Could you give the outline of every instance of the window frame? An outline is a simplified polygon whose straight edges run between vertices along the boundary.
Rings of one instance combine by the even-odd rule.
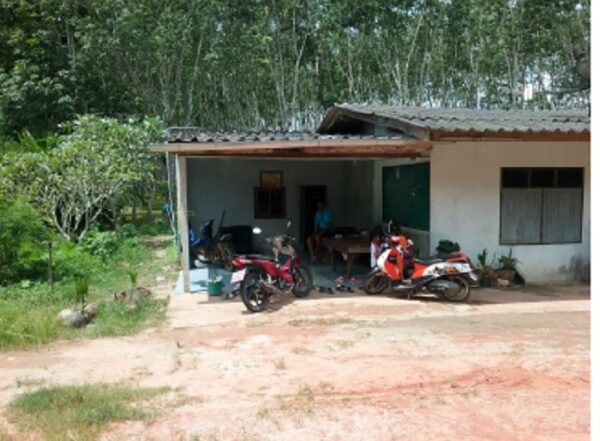
[[[585,167],[581,166],[569,167],[547,167],[542,166],[538,167],[500,167],[500,187],[499,210],[499,244],[507,246],[534,245],[558,245],[579,244],[583,242],[583,225],[585,194]],[[503,226],[503,218],[504,190],[509,189],[515,190],[522,189],[539,189],[541,198],[540,211],[539,240],[535,242],[519,242],[515,243],[507,242],[502,238]],[[577,189],[581,190],[581,212],[579,218],[579,236],[577,240],[571,241],[544,241],[543,233],[544,229],[544,189]],[[517,170],[528,172],[527,186],[519,187],[504,187],[504,170],[518,171]],[[581,171],[581,186],[558,186],[558,178],[559,170],[567,170],[569,169]],[[532,173],[537,170],[552,170],[554,174],[553,181],[553,186],[532,186]]]
[[[282,186],[283,187],[254,187],[254,219],[285,219],[287,210],[286,188]],[[269,208],[268,212],[259,212],[258,207],[258,196],[261,191],[269,191]],[[282,210],[281,214],[273,214],[272,209],[272,193],[276,191],[281,192],[282,204]]]

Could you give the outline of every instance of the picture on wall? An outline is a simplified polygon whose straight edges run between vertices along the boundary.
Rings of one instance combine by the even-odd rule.
[[[260,172],[260,187],[266,187],[270,188],[283,187],[283,175],[282,171],[268,171],[264,170]]]

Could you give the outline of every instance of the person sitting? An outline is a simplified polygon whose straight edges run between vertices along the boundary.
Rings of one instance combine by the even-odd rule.
[[[383,230],[379,227],[375,227],[370,234],[370,258],[371,268],[375,268],[377,265],[377,260],[381,254],[382,250],[382,246],[384,237]]]
[[[333,214],[326,204],[324,200],[319,200],[317,204],[318,209],[315,214],[314,229],[311,235],[307,239],[307,244],[311,257],[311,264],[318,260],[321,241],[322,237],[332,236],[333,232],[333,220],[334,222]]]

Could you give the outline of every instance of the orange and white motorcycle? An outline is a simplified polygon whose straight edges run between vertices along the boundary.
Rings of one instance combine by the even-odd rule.
[[[408,251],[400,244],[395,243],[381,253],[377,260],[377,264],[367,276],[363,289],[369,294],[379,294],[393,284],[393,292],[407,293],[409,299],[413,295],[423,292],[430,293],[447,300],[455,302],[465,302],[470,298],[471,288],[478,285],[478,279],[470,260],[467,255],[461,252],[454,252],[448,255],[432,257],[425,260],[413,258],[414,266],[405,270],[401,276],[394,270],[399,254]],[[409,279],[402,280],[405,276]]]

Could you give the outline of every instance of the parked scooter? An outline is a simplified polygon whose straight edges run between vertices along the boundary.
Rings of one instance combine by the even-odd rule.
[[[252,312],[261,312],[266,309],[272,295],[293,293],[294,296],[301,298],[308,296],[313,286],[313,281],[310,269],[302,263],[293,244],[294,238],[284,233],[264,240],[273,247],[274,258],[267,256],[257,255],[237,256],[233,262],[238,271],[234,272],[231,280],[232,284],[240,283],[239,293],[242,300],[247,309]],[[252,230],[254,234],[262,234],[260,228],[256,227]],[[288,229],[292,224],[288,221]]]
[[[200,235],[199,239],[191,242],[191,248],[193,251],[193,257],[197,267],[200,264],[215,264],[222,263],[227,271],[233,271],[234,267],[233,260],[235,256],[232,240],[232,235],[229,233],[221,235],[216,241],[214,237],[212,227],[214,219],[210,219],[203,222],[200,227]]]
[[[450,301],[466,301],[470,298],[471,288],[478,285],[478,280],[470,260],[467,255],[461,252],[455,252],[445,256],[434,257],[424,260],[413,258],[411,263],[405,269],[405,273],[400,278],[408,277],[408,281],[393,280],[386,267],[391,264],[399,253],[410,256],[411,252],[399,244],[394,244],[382,252],[377,261],[377,265],[368,275],[364,285],[365,291],[369,294],[379,294],[388,288],[394,281],[393,291],[407,294],[408,298],[420,292],[427,292]]]

